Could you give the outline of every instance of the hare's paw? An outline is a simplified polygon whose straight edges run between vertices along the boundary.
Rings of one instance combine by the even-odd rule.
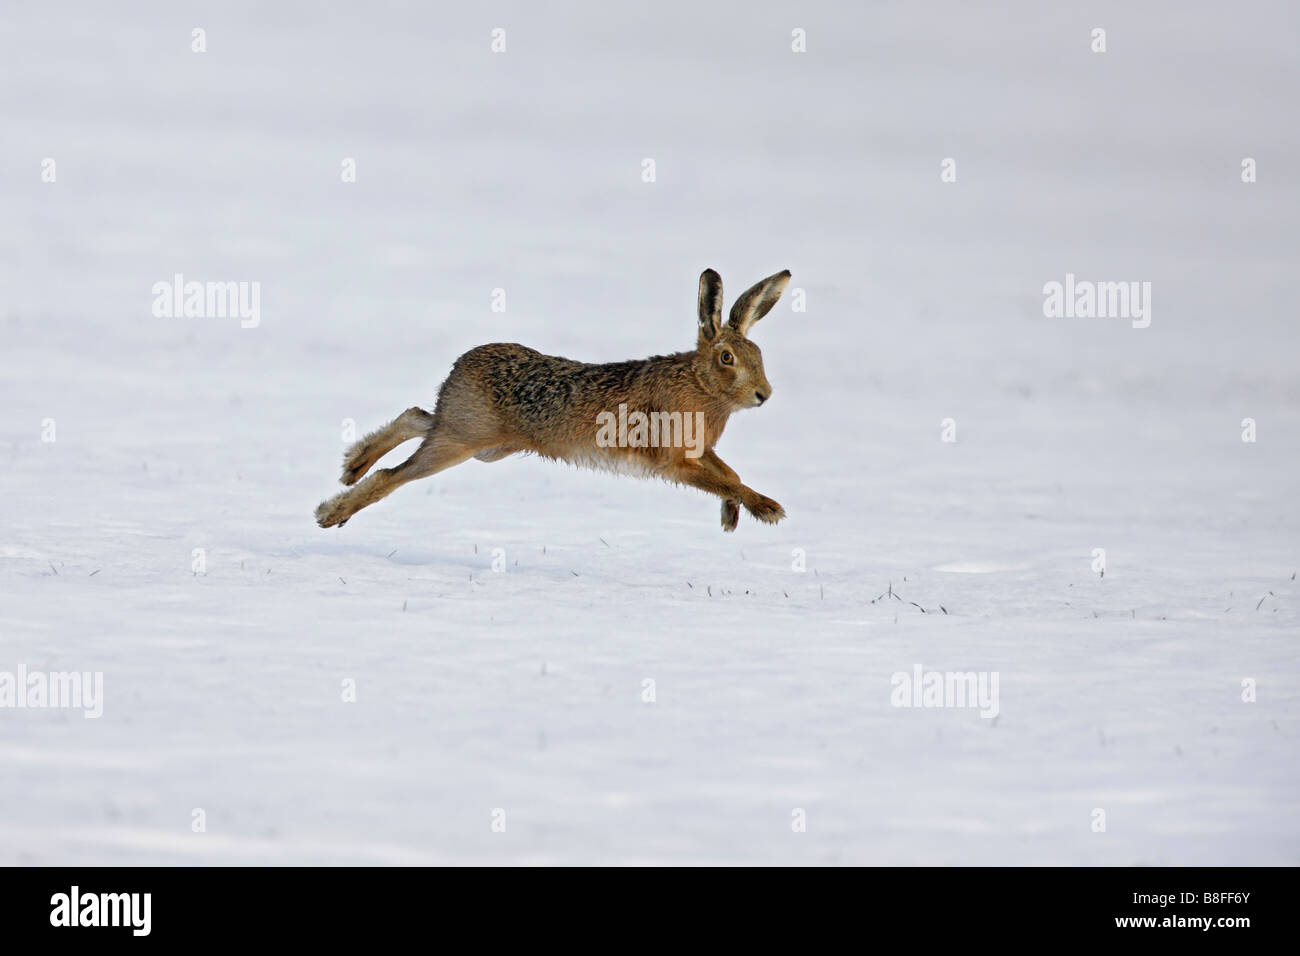
[[[735,499],[723,499],[721,507],[721,523],[723,532],[732,532],[736,530],[738,524],[740,511],[740,502]]]
[[[346,503],[346,492],[320,503],[315,512],[316,521],[320,527],[325,528],[336,526],[342,526],[351,516],[351,512]]]
[[[363,476],[368,469],[368,467],[364,462],[353,459],[344,465],[341,475],[340,480],[344,485],[350,486],[356,483],[359,478]]]
[[[345,454],[340,481],[345,485],[350,486],[356,483],[369,469],[373,465],[372,450],[368,442],[364,439],[355,443]]]
[[[785,517],[784,509],[778,502],[764,495],[756,494],[752,500],[746,502],[746,508],[756,519],[769,523],[775,523]]]

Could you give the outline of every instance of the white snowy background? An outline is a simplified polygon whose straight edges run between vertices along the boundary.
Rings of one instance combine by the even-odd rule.
[[[552,4],[12,3],[0,9],[0,670],[103,671],[103,717],[66,710],[0,710],[0,864],[464,863],[1293,864],[1300,862],[1300,519],[1299,140],[1296,6],[1292,2],[753,3]],[[413,403],[429,407],[452,360],[474,344],[515,341],[580,360],[611,361],[694,347],[696,277],[706,265],[722,272],[730,299],[760,277],[790,267],[808,308],[784,300],[755,330],[775,392],[767,406],[735,416],[718,451],[749,484],[787,507],[785,522],[720,532],[717,502],[697,492],[528,459],[468,464],[402,489],[336,531],[316,528],[313,507],[336,490],[345,418],[369,431]],[[1066,276],[1153,283],[1151,321],[1044,318],[1042,285]],[[153,317],[151,285],[172,277],[261,282],[261,322]],[[915,667],[1000,674],[1000,713],[891,707],[891,675]],[[1241,182],[1243,158],[1257,160],[1258,183]],[[944,158],[957,160],[957,183],[940,182]],[[1107,53],[1091,52],[1093,28],[1107,30]]]

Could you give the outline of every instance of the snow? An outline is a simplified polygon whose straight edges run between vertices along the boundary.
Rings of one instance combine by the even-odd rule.
[[[0,670],[103,672],[103,717],[68,709],[0,709],[0,864],[442,863],[1293,864],[1300,862],[1300,658],[1297,654],[1300,422],[1295,303],[1300,300],[1296,15],[1282,1],[1238,4],[1016,5],[1003,17],[961,4],[658,3],[637,12],[586,3],[548,12],[509,2],[481,11],[372,3],[329,12],[315,4],[7,5],[0,20],[4,146],[0,158]],[[433,397],[452,360],[473,345],[503,340],[586,361],[613,361],[691,347],[696,277],[707,265],[721,271],[729,298],[782,267],[795,274],[785,299],[754,330],[775,395],[732,419],[718,452],[749,484],[786,507],[786,521],[720,532],[717,501],[694,491],[529,459],[469,463],[402,489],[338,529],[317,529],[312,509],[336,489],[345,418],[362,433]],[[1152,321],[1043,317],[1043,285],[1066,277],[1152,283]],[[261,283],[261,320],[153,317],[151,286],[173,277]],[[914,669],[998,673],[1000,713],[891,706],[891,675]],[[1241,182],[1242,158],[1257,159],[1259,182]],[[1107,53],[1088,49],[1095,26],[1107,29]],[[192,28],[206,29],[207,53],[190,52]],[[808,53],[790,52],[793,28],[806,29]],[[506,29],[507,53],[489,52],[494,27]],[[943,158],[957,159],[957,182],[939,181]]]

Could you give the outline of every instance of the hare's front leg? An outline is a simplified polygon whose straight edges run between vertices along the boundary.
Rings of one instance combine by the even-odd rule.
[[[733,532],[738,525],[741,502],[737,499],[723,499],[721,507],[721,524],[724,532]]]
[[[679,482],[699,488],[722,498],[722,524],[724,532],[735,530],[741,503],[754,517],[773,524],[785,516],[784,510],[776,501],[758,493],[741,482],[737,473],[728,466],[710,449],[696,459],[687,458],[673,470],[672,477]]]
[[[713,449],[707,449],[700,458],[701,463],[715,474],[738,485],[742,484],[737,473],[723,462]],[[721,525],[724,532],[733,532],[738,525],[741,502],[740,497],[724,497],[721,506]]]
[[[712,449],[707,449],[700,459],[706,466],[739,485],[743,493],[737,497],[723,501],[723,530],[734,530],[738,521],[738,505],[743,504],[755,518],[770,523],[775,523],[786,516],[784,510],[778,502],[747,487],[740,480],[738,474],[725,463]]]

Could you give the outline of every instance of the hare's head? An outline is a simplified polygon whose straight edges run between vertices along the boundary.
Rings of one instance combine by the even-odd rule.
[[[728,401],[733,409],[755,407],[764,403],[771,394],[772,388],[765,375],[761,351],[748,337],[748,330],[772,309],[782,294],[791,276],[788,269],[762,280],[748,290],[734,303],[726,325],[722,323],[723,289],[719,273],[707,268],[700,277],[698,306],[699,333],[695,367],[699,379],[712,396]]]

